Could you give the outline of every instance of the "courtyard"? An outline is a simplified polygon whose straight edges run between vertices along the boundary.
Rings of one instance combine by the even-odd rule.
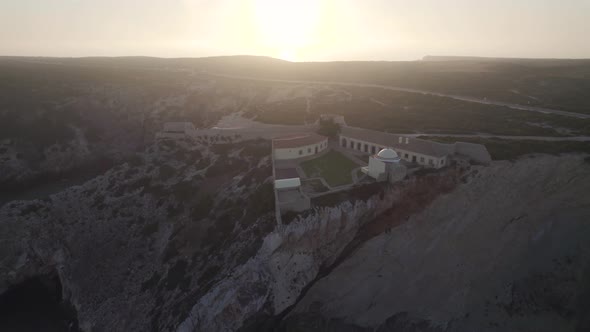
[[[334,150],[331,150],[320,157],[302,162],[300,165],[301,169],[304,171],[307,178],[315,178],[319,177],[323,178],[330,187],[336,187],[351,184],[353,181],[351,172],[361,166],[341,153]]]

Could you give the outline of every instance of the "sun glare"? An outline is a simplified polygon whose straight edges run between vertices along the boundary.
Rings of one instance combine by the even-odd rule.
[[[283,59],[291,61],[297,60],[297,54],[303,49],[315,43],[318,38],[317,34],[320,15],[320,7],[321,1],[313,0],[254,0],[253,7],[258,36],[265,45],[275,50],[275,55]]]
[[[295,62],[293,61],[298,61],[297,54],[295,51],[288,49],[284,49],[280,51],[279,58],[285,60]]]

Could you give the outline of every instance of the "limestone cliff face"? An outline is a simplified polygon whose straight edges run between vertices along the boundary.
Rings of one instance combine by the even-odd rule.
[[[587,300],[590,290],[590,222],[590,165],[579,156],[548,157],[536,156],[512,162],[494,162],[490,167],[476,168],[455,191],[441,196],[424,210],[411,216],[407,222],[370,240],[326,277],[316,282],[299,304],[290,318],[292,323],[305,318],[309,312],[331,319],[341,320],[359,327],[377,328],[381,331],[412,330],[419,327],[423,331],[579,331],[589,328],[590,305]]]
[[[350,241],[362,224],[391,205],[392,192],[380,199],[378,195],[365,201],[347,202],[336,206],[317,209],[309,215],[277,229],[266,236],[259,252],[246,263],[235,270],[225,279],[214,287],[193,306],[190,316],[179,326],[178,331],[234,331],[241,327],[245,319],[266,308],[271,313],[279,313],[295,303],[302,289],[315,278],[321,265],[330,263]]]
[[[410,188],[429,188],[414,178],[397,187],[374,186],[372,191],[361,190],[362,198],[349,193],[284,225],[277,226],[274,215],[268,141],[258,141],[218,144],[200,138],[186,141],[159,141],[144,153],[92,180],[42,200],[10,202],[0,209],[0,292],[32,276],[49,273],[57,274],[63,286],[64,297],[75,306],[82,330],[163,330],[200,331],[237,330],[245,321],[258,314],[278,315],[296,302],[302,291],[315,278],[322,267],[331,265],[366,222],[388,209]],[[455,177],[441,174],[434,177],[445,179]]]
[[[310,213],[296,219],[288,224],[278,226],[276,230],[267,235],[261,248],[255,257],[232,272],[230,276],[215,286],[193,306],[190,316],[180,325],[178,331],[234,331],[241,327],[250,317],[262,315],[266,317],[263,321],[280,314],[296,303],[303,290],[310,285],[318,275],[321,269],[329,267],[353,241],[365,224],[397,204],[406,205],[407,195],[413,195],[418,207],[427,204],[429,200],[421,201],[418,194],[435,197],[455,184],[461,171],[449,169],[442,172],[418,178],[411,178],[394,187],[386,186],[376,186],[375,194],[362,199],[355,199],[353,193],[346,194],[352,201],[344,201],[333,206],[316,208]],[[260,330],[266,323],[257,321],[248,328],[254,330]]]
[[[438,172],[416,175],[394,186],[361,187],[340,197],[328,197],[321,206],[282,225],[276,225],[272,204],[272,188],[268,144],[260,141],[213,145],[202,140],[176,142],[163,140],[156,143],[147,152],[91,181],[42,200],[12,202],[0,209],[0,292],[29,277],[46,273],[57,273],[63,285],[64,297],[75,305],[82,330],[236,331],[262,330],[269,325],[280,330],[315,328],[359,331],[364,328],[385,331],[416,328],[434,331],[508,330],[572,330],[585,324],[579,317],[586,317],[589,273],[588,217],[590,165],[578,156],[524,158],[516,162],[496,162],[488,167],[448,168]]]

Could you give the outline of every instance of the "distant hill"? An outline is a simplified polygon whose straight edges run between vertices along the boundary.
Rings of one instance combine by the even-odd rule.
[[[464,56],[426,56],[421,60],[424,62],[449,62],[472,63],[508,63],[539,67],[566,66],[578,66],[590,65],[590,59],[568,59],[546,58],[512,58],[490,57]]]
[[[590,90],[590,59],[534,59],[445,56],[425,56],[422,61],[349,61],[327,62],[291,62],[269,57],[259,56],[237,55],[199,58],[110,57],[62,58],[28,57],[0,57],[0,65],[26,67],[28,63],[56,64],[68,66],[109,68],[116,71],[123,69],[135,70],[140,69],[178,71],[190,71],[203,74],[221,74],[262,78],[310,81],[333,81],[378,84],[410,88],[489,99],[500,101],[585,113],[590,113],[590,100],[587,95]]]
[[[501,57],[493,57],[471,56],[445,56],[427,55],[422,58],[423,61],[505,61],[509,62],[518,61],[552,61],[557,62],[580,61],[590,61],[590,59],[571,59],[549,58],[523,58]]]

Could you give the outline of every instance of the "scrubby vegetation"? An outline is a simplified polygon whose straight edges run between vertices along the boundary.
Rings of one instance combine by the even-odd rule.
[[[580,135],[590,133],[590,120],[582,120],[574,118],[516,110],[498,106],[465,102],[442,97],[366,88],[346,88],[353,96],[352,100],[331,104],[319,103],[313,110],[319,113],[331,113],[344,115],[348,124],[371,129],[394,132],[473,133],[486,133],[502,135],[557,136],[563,135],[563,128]],[[379,100],[382,104],[375,103],[371,100]]]
[[[319,121],[319,125],[318,134],[329,137],[337,137],[339,134],[341,129],[339,124],[335,123],[333,119],[320,119]]]
[[[273,184],[267,179],[271,176],[270,159],[265,156],[271,151],[267,141],[245,141],[231,146],[220,144],[203,144],[188,140],[158,140],[143,157],[121,165],[109,172],[104,180],[104,188],[84,191],[93,198],[91,208],[109,215],[109,219],[128,218],[133,220],[132,227],[137,227],[134,232],[149,247],[160,241],[166,246],[155,258],[160,267],[141,280],[141,288],[157,301],[153,308],[151,325],[157,330],[161,330],[173,319],[177,322],[187,315],[196,298],[205,293],[233,267],[244,263],[255,255],[262,244],[262,238],[275,227]],[[196,174],[193,156],[198,156],[202,162],[212,165],[217,178],[205,177]],[[152,206],[149,215],[133,215],[145,211],[134,207],[129,212],[126,205],[146,204]],[[32,206],[25,213],[32,213],[40,208]],[[172,294],[176,294],[173,302],[165,299]],[[152,250],[144,249],[143,254],[151,254]],[[207,181],[214,181],[214,187]]]
[[[386,85],[427,90],[543,107],[586,113],[590,111],[590,101],[587,97],[587,92],[590,88],[590,60],[527,59],[455,58],[450,61],[441,61],[436,57],[431,57],[426,61],[396,62],[342,62],[330,63],[312,62],[292,63],[262,58],[252,59],[244,58],[225,61],[221,58],[203,65],[215,71],[236,75],[297,80],[355,82]]]

